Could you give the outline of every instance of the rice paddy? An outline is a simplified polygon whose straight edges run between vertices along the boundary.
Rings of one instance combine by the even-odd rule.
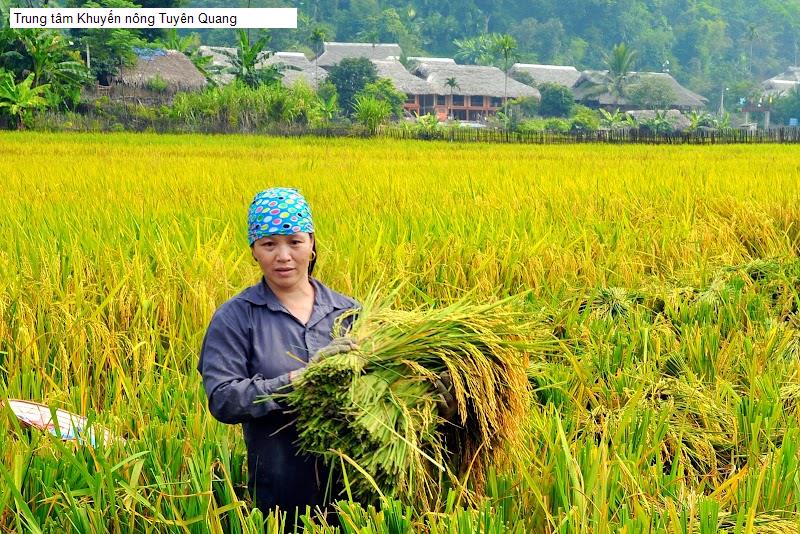
[[[800,164],[800,149],[790,146],[506,146],[475,144],[242,137],[7,133],[0,140],[0,398],[30,399],[81,414],[123,439],[91,448],[21,427],[4,408],[0,420],[0,532],[240,532],[279,531],[281,520],[252,511],[245,488],[245,453],[240,428],[217,423],[208,413],[196,364],[204,329],[217,305],[259,278],[244,235],[246,210],[255,191],[277,184],[298,187],[311,202],[318,237],[318,277],[331,286],[362,301],[370,295],[391,295],[396,310],[439,309],[465,298],[481,304],[516,295],[554,343],[532,354],[526,372],[532,393],[520,445],[505,465],[485,466],[481,498],[468,501],[458,490],[447,490],[427,509],[392,500],[364,507],[343,497],[338,520],[302,516],[297,522],[309,532],[718,532],[797,532],[800,528]]]

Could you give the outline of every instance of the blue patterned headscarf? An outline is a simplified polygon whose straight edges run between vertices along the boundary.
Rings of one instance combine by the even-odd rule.
[[[289,235],[299,232],[314,233],[314,228],[310,208],[304,197],[296,189],[279,187],[265,190],[258,193],[253,200],[250,206],[248,216],[248,236],[250,245],[260,238],[271,235]]]

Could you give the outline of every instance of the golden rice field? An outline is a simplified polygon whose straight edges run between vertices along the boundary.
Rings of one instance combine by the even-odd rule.
[[[6,409],[0,416],[0,532],[237,532],[278,531],[278,521],[252,511],[245,490],[245,452],[240,429],[215,422],[207,410],[196,363],[204,331],[216,306],[259,277],[246,242],[246,209],[256,191],[275,185],[297,186],[312,203],[319,247],[318,278],[356,299],[397,288],[396,306],[441,305],[467,294],[477,302],[527,292],[526,306],[543,321],[557,348],[535,357],[528,371],[533,390],[523,458],[507,471],[487,470],[485,498],[469,507],[457,498],[445,498],[443,509],[423,510],[388,501],[375,508],[344,501],[339,504],[341,526],[307,516],[299,521],[310,532],[409,533],[799,532],[800,516],[800,148],[791,146],[659,147],[633,146],[515,146],[360,140],[283,139],[229,136],[69,135],[6,133],[0,137],[0,397],[29,399],[89,416],[126,440],[92,449],[20,427]]]

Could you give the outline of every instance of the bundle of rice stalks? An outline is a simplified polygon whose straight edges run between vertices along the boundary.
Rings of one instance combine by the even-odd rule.
[[[486,466],[502,465],[523,448],[521,440],[530,394],[526,372],[529,352],[537,348],[528,333],[535,331],[531,317],[506,300],[491,304],[474,304],[464,300],[439,309],[401,311],[382,306],[364,306],[349,332],[358,340],[360,349],[328,358],[309,366],[286,399],[296,414],[301,449],[327,457],[332,465],[348,465],[349,483],[354,497],[367,501],[381,495],[434,509],[446,480],[481,491]],[[448,422],[439,416],[435,381],[445,372],[449,373],[458,409],[455,420]]]
[[[598,288],[588,301],[581,306],[580,312],[583,313],[588,306],[592,318],[597,319],[612,319],[625,318],[632,314],[635,310],[644,300],[643,296],[633,291],[620,287]]]

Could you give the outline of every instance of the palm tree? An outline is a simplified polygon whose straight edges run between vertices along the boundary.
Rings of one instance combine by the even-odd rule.
[[[508,81],[509,61],[517,47],[517,43],[513,37],[507,34],[503,34],[501,35],[493,35],[492,40],[492,50],[503,57],[504,72],[505,76],[504,85],[504,112],[507,113],[507,89]]]
[[[21,83],[15,83],[13,77],[10,73],[5,73],[0,79],[0,109],[7,108],[18,129],[24,129],[23,118],[28,112],[46,107],[47,102],[42,95],[49,88],[49,84],[44,84],[33,87],[34,74],[30,73]]]
[[[481,64],[489,62],[489,43],[487,35],[480,35],[480,36],[454,40],[453,43],[458,49],[454,57],[463,61],[469,64]]]
[[[753,53],[754,44],[760,37],[757,25],[752,23],[748,25],[747,37],[749,42],[748,72],[748,73],[752,73]]]
[[[627,83],[633,70],[637,58],[638,52],[630,48],[624,43],[620,43],[613,48],[611,53],[606,59],[611,92],[618,97],[624,97],[627,89]]]
[[[606,61],[607,71],[600,73],[592,73],[587,77],[591,85],[585,91],[585,96],[597,96],[606,93],[614,96],[617,104],[627,96],[629,82],[631,81],[631,75],[637,56],[637,52],[628,47],[623,42],[613,47],[611,54],[606,55]]]
[[[450,99],[448,107],[448,118],[452,120],[452,109],[453,91],[455,87],[460,87],[457,81],[456,77],[448,77],[445,82],[445,86],[450,87]]]
[[[327,37],[325,30],[320,27],[316,27],[310,34],[311,47],[315,55],[314,62],[315,66],[314,77],[315,88],[318,87],[318,57],[322,54],[324,46],[324,42]]]

